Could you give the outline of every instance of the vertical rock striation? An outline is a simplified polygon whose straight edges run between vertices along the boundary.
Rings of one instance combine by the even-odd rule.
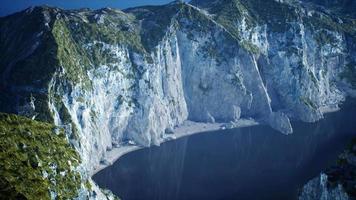
[[[237,0],[207,1],[193,0],[191,4],[176,2],[161,6],[149,6],[133,8],[123,11],[107,8],[93,11],[88,9],[72,10],[44,7],[35,7],[0,19],[0,71],[1,111],[15,113],[55,124],[65,128],[67,136],[80,154],[85,172],[91,172],[110,149],[132,143],[143,146],[159,145],[168,130],[172,130],[186,120],[202,122],[233,122],[243,118],[252,118],[261,123],[265,123],[286,134],[292,133],[290,119],[313,122],[322,118],[325,111],[338,105],[348,95],[353,95],[355,90],[355,19],[340,17],[321,10],[316,10],[308,4],[289,1],[254,1]]]

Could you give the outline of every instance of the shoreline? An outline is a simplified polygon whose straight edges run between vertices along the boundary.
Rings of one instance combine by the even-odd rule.
[[[254,126],[260,124],[252,119],[241,119],[236,122],[224,123],[205,123],[189,121],[189,120],[183,122],[182,124],[175,128],[171,134],[165,134],[165,137],[161,139],[160,144],[177,139],[197,134],[221,130],[238,128]],[[119,159],[123,156],[131,152],[145,148],[151,148],[149,147],[145,147],[134,145],[126,145],[128,146],[113,147],[112,150],[106,152],[104,159],[105,164],[101,163],[98,164],[93,171],[89,172],[90,178],[103,169],[112,165]]]
[[[184,137],[190,136],[195,134],[199,134],[208,132],[221,130],[248,127],[258,125],[260,124],[253,119],[244,119],[242,118],[235,122],[223,123],[208,123],[189,121],[190,120],[185,121],[180,125],[173,129],[172,133],[166,135],[161,139],[160,144],[177,139]],[[89,172],[90,178],[100,171],[112,165],[119,159],[123,156],[131,152],[145,148],[149,148],[151,147],[146,147],[134,145],[125,145],[127,146],[114,147],[109,151],[107,151],[105,156],[103,160],[105,164],[100,163],[95,167],[93,171]],[[337,112],[341,108],[337,105],[333,105],[331,106],[327,106],[319,108],[323,115],[329,113]]]

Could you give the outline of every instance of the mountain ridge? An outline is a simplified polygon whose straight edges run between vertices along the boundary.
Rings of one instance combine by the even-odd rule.
[[[83,9],[69,10],[47,7],[35,7],[0,19],[0,74],[0,112],[13,113],[41,121],[50,122],[64,129],[69,142],[76,148],[82,160],[82,174],[90,174],[101,163],[106,163],[106,155],[113,148],[118,148],[133,144],[140,146],[158,145],[168,137],[170,132],[187,120],[206,123],[225,123],[227,127],[232,127],[241,119],[251,118],[262,124],[267,124],[279,131],[288,134],[292,133],[291,119],[313,122],[323,118],[323,112],[337,109],[346,97],[355,95],[356,69],[355,20],[323,11],[317,11],[305,4],[269,0],[265,1],[223,0],[214,4],[215,9],[206,1],[192,1],[194,5],[177,1],[168,5],[139,7],[122,10],[107,8],[96,10]]]

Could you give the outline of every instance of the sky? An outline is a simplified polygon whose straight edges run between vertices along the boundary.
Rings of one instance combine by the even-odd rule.
[[[43,5],[45,4],[50,6],[54,6],[67,9],[80,8],[84,7],[89,8],[96,9],[104,7],[109,7],[122,9],[130,7],[138,6],[143,5],[156,5],[168,3],[174,0],[0,0],[0,16],[5,16],[15,12],[17,12],[27,8],[27,7],[39,5]]]

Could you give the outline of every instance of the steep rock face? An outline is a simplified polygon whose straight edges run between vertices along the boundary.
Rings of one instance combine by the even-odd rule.
[[[140,7],[122,11],[107,8],[94,11],[84,9],[67,11],[55,8],[37,7],[0,19],[0,48],[4,53],[0,59],[1,89],[0,105],[3,111],[16,113],[40,120],[53,122],[66,129],[66,134],[81,155],[84,169],[92,171],[109,149],[133,142],[141,146],[158,145],[165,136],[165,130],[170,130],[187,120],[203,122],[228,122],[250,117],[267,124],[284,133],[292,133],[289,118],[311,122],[320,119],[325,108],[335,107],[348,94],[353,94],[355,69],[354,20],[334,17],[329,14],[313,10],[298,3],[267,1],[224,0],[220,1],[192,1],[193,5],[177,2],[162,6]],[[35,18],[32,24],[22,25],[27,17]],[[18,28],[13,28],[12,24],[17,24]]]
[[[336,199],[341,200],[346,200],[350,199],[350,198],[344,190],[342,186],[341,185],[337,185],[337,186],[333,188],[329,188],[327,184],[327,175],[323,174],[322,173],[319,177],[315,178],[307,183],[303,188],[303,190],[300,196],[299,197],[300,200],[332,200]]]
[[[282,4],[274,1],[268,2],[264,1],[227,1],[223,3],[216,1],[192,1],[193,4],[201,5],[213,15],[215,19],[226,27],[244,45],[257,52],[259,69],[272,102],[272,107],[276,110],[282,109],[291,117],[307,121],[314,121],[323,117],[319,107],[335,104],[343,99],[341,92],[335,84],[339,79],[338,75],[344,69],[339,67],[353,62],[352,54],[343,54],[349,50],[348,45],[354,44],[346,42],[348,37],[354,38],[354,30],[350,31],[352,37],[331,27],[332,19],[327,14],[311,11],[302,5],[286,3]]]
[[[355,181],[354,181],[356,177],[355,173],[356,169],[356,145],[356,141],[354,138],[353,141],[339,157],[338,162],[333,166],[327,169],[317,177],[311,180],[305,185],[303,187],[299,197],[300,200],[322,200],[341,199],[339,200],[355,199],[356,195],[355,185],[356,185]]]

